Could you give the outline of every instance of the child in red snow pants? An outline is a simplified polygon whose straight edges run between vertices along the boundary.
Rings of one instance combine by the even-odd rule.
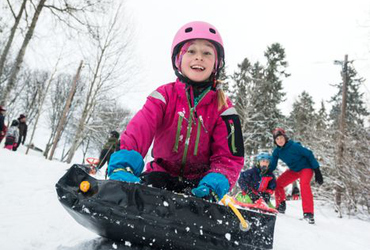
[[[306,213],[314,213],[314,208],[313,197],[310,182],[313,176],[313,170],[308,168],[307,169],[303,169],[297,172],[290,170],[285,171],[281,176],[279,176],[276,182],[275,196],[277,208],[281,202],[286,200],[286,196],[285,193],[284,188],[298,179],[300,179],[300,186],[302,202],[303,212]]]

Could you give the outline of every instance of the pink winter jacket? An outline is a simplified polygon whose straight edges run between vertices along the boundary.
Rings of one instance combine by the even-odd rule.
[[[219,111],[216,91],[209,91],[199,102],[195,109],[191,110],[184,84],[178,80],[160,87],[150,95],[142,109],[134,116],[121,136],[121,149],[134,150],[140,153],[144,158],[154,138],[152,154],[154,160],[146,165],[146,172],[159,171],[168,173],[173,176],[182,176],[188,179],[202,178],[210,172],[221,173],[227,177],[231,189],[237,180],[244,162],[244,151],[239,119],[234,108],[228,99],[228,106]]]

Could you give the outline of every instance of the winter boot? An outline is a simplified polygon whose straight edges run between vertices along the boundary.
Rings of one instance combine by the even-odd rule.
[[[314,215],[311,213],[304,213],[304,217],[303,215],[304,220],[308,221],[309,224],[315,224]]]
[[[277,208],[278,212],[284,214],[286,210],[286,202],[284,201],[282,201]]]

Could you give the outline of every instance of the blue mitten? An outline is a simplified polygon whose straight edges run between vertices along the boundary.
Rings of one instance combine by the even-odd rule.
[[[224,195],[228,192],[230,187],[228,179],[222,174],[218,173],[208,173],[200,182],[197,188],[192,189],[192,193],[196,196],[201,198],[210,195],[210,192],[213,191],[217,194],[218,198],[218,199],[222,199]]]
[[[134,183],[138,183],[140,182],[140,178],[136,177],[136,176],[129,172],[126,172],[122,170],[118,170],[120,171],[115,172],[109,177],[111,180],[115,180],[127,182]]]
[[[192,189],[192,193],[196,196],[201,198],[204,197],[208,196],[210,193],[210,188],[208,186],[204,185],[200,185],[196,188]]]
[[[144,165],[143,159],[141,155],[137,152],[133,150],[120,150],[111,155],[108,167],[108,175],[110,179],[115,180],[130,182],[140,182],[140,179],[138,177],[141,173],[143,169]]]

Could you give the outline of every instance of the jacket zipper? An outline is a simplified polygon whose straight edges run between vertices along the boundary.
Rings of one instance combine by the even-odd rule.
[[[183,176],[184,170],[186,163],[187,156],[188,150],[190,144],[190,140],[192,127],[192,123],[193,121],[196,126],[195,116],[194,118],[194,113],[196,113],[196,107],[206,95],[210,90],[210,88],[206,90],[202,96],[198,101],[196,106],[195,107],[191,107],[191,100],[189,100],[189,95],[187,91],[186,92],[187,100],[190,112],[189,117],[187,131],[187,135],[186,135],[184,151],[181,164],[180,174],[179,179],[181,180]],[[200,133],[199,120],[198,122],[197,137],[194,151],[194,155],[196,155],[197,154],[199,141]]]

